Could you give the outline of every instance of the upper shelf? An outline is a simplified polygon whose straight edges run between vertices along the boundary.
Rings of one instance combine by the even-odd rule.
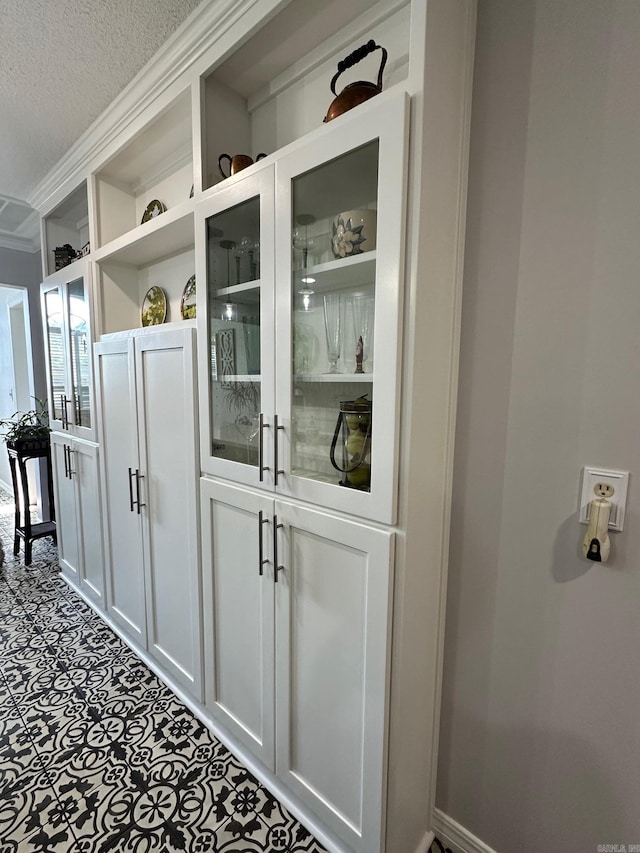
[[[92,257],[98,262],[114,262],[139,267],[147,266],[168,256],[193,247],[194,243],[193,213],[194,201],[190,199],[124,234],[96,251]]]
[[[80,252],[87,245],[89,240],[88,198],[86,181],[84,181],[58,205],[44,217],[44,273],[46,277],[56,271],[56,248],[68,245],[76,252]]]
[[[307,285],[318,292],[349,288],[372,283],[375,279],[376,249],[346,258],[341,258],[302,269],[294,270],[295,283],[301,287]]]
[[[329,87],[339,62],[371,38],[388,51],[388,59],[383,75],[382,84],[384,91],[408,77],[410,33],[410,0],[381,0],[373,4],[367,0],[324,0],[292,0],[263,26],[241,40],[241,46],[208,71],[204,76],[203,165],[203,190],[223,180],[218,167],[218,158],[223,153],[270,154],[321,126],[334,96]],[[377,81],[381,53],[377,50],[340,76],[336,91],[357,80]]]
[[[97,220],[97,248],[102,248],[139,227],[149,205],[157,200],[169,212],[189,200],[193,185],[193,142],[190,86],[188,87],[135,136],[109,161],[95,174],[95,185]]]

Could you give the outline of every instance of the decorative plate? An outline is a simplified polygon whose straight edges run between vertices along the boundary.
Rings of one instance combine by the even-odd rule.
[[[196,316],[196,279],[194,274],[189,279],[184,288],[181,301],[181,314],[183,319],[194,319]]]
[[[145,327],[164,323],[167,312],[167,302],[165,293],[159,286],[152,286],[147,292],[144,299],[141,314],[142,326]]]
[[[147,206],[142,217],[141,224],[146,222],[153,218],[154,218],[167,211],[166,205],[162,202],[154,198]]]

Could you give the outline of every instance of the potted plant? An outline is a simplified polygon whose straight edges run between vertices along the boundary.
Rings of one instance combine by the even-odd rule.
[[[9,418],[0,420],[0,434],[4,437],[7,447],[18,450],[38,450],[48,446],[50,442],[50,435],[49,418],[46,403],[36,398],[36,406],[33,410],[26,412],[16,412]]]

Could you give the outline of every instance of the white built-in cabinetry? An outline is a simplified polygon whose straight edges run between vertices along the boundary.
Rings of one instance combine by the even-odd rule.
[[[94,336],[92,307],[93,285],[92,268],[86,260],[79,260],[49,275],[41,289],[41,300],[47,373],[48,408],[52,433],[51,443],[54,492],[57,510],[57,533],[60,564],[66,577],[100,607],[104,607],[104,567],[100,494],[99,449],[95,440],[97,436],[93,382],[92,343]],[[63,216],[58,212],[44,233],[69,236],[71,232],[62,230]],[[63,212],[72,211],[74,221],[78,214],[78,194],[74,192],[71,203],[61,206]]]
[[[99,449],[96,444],[76,439],[54,432],[51,439],[51,449],[57,517],[57,540],[60,565],[65,574],[79,589],[100,606],[104,608],[104,563],[100,493]]]
[[[205,0],[165,51],[152,62],[40,189],[45,254],[43,295],[62,562],[66,578],[100,608],[112,625],[333,853],[424,853],[430,844],[454,403],[475,0],[327,0]],[[338,62],[371,39],[388,50],[382,93],[326,124],[322,121],[333,98],[329,86]],[[88,361],[80,363],[67,345],[76,323],[68,311],[81,278],[88,312]],[[140,329],[144,296],[154,284],[166,291],[168,325]],[[337,91],[355,80],[376,81],[382,52],[377,49],[339,75]],[[89,256],[58,272],[53,270],[54,246],[91,243]],[[227,179],[218,163],[221,154],[267,155]],[[104,595],[92,562],[98,539],[86,538],[94,519],[104,541]],[[182,290],[196,274],[197,319],[182,319]],[[156,199],[167,210],[149,218],[144,213]]]
[[[369,527],[362,518],[390,524],[395,520],[402,253],[403,249],[407,111],[405,95],[398,93],[379,98],[288,148],[270,164],[257,164],[249,175],[241,174],[196,206],[199,360],[203,470],[212,477],[202,481],[206,696],[207,708],[351,849],[367,853],[383,850],[390,622],[394,529]],[[349,231],[353,242],[341,258],[337,224]],[[331,324],[335,322],[335,350],[329,349]],[[361,360],[356,359],[358,337],[364,342]]]
[[[405,94],[383,95],[288,148],[271,165],[258,163],[196,206],[196,240],[201,411],[202,471],[387,524],[395,521],[398,442],[401,288],[408,109]],[[342,404],[362,398],[371,409],[350,436],[346,425],[341,425],[334,450],[337,469],[331,463],[331,446]],[[333,243],[341,250],[335,226],[341,221],[356,245],[348,244],[345,258],[335,254]],[[332,364],[328,343],[329,324],[334,322],[337,346]],[[360,372],[355,372],[358,337],[364,341]],[[357,448],[363,449],[361,466],[357,461]]]
[[[207,565],[203,578],[207,707],[216,721],[227,729],[353,850],[380,851],[384,796],[387,688],[393,572],[393,533],[293,502],[277,500],[255,490],[203,478],[201,492],[204,553]]]
[[[201,693],[199,564],[197,534],[198,522],[196,451],[195,363],[194,332],[192,327],[112,338],[95,344],[97,386],[102,437],[105,492],[105,524],[109,590],[108,613],[141,647],[147,649],[169,675],[198,699]]]

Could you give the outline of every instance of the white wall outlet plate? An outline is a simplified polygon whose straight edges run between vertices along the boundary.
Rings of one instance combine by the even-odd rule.
[[[611,502],[612,508],[608,526],[610,530],[622,531],[623,529],[629,479],[629,472],[595,468],[590,466],[585,466],[583,470],[579,515],[579,519],[581,523],[587,524],[589,519],[589,507],[591,502],[602,496]],[[611,486],[614,490],[613,494],[609,495]]]

